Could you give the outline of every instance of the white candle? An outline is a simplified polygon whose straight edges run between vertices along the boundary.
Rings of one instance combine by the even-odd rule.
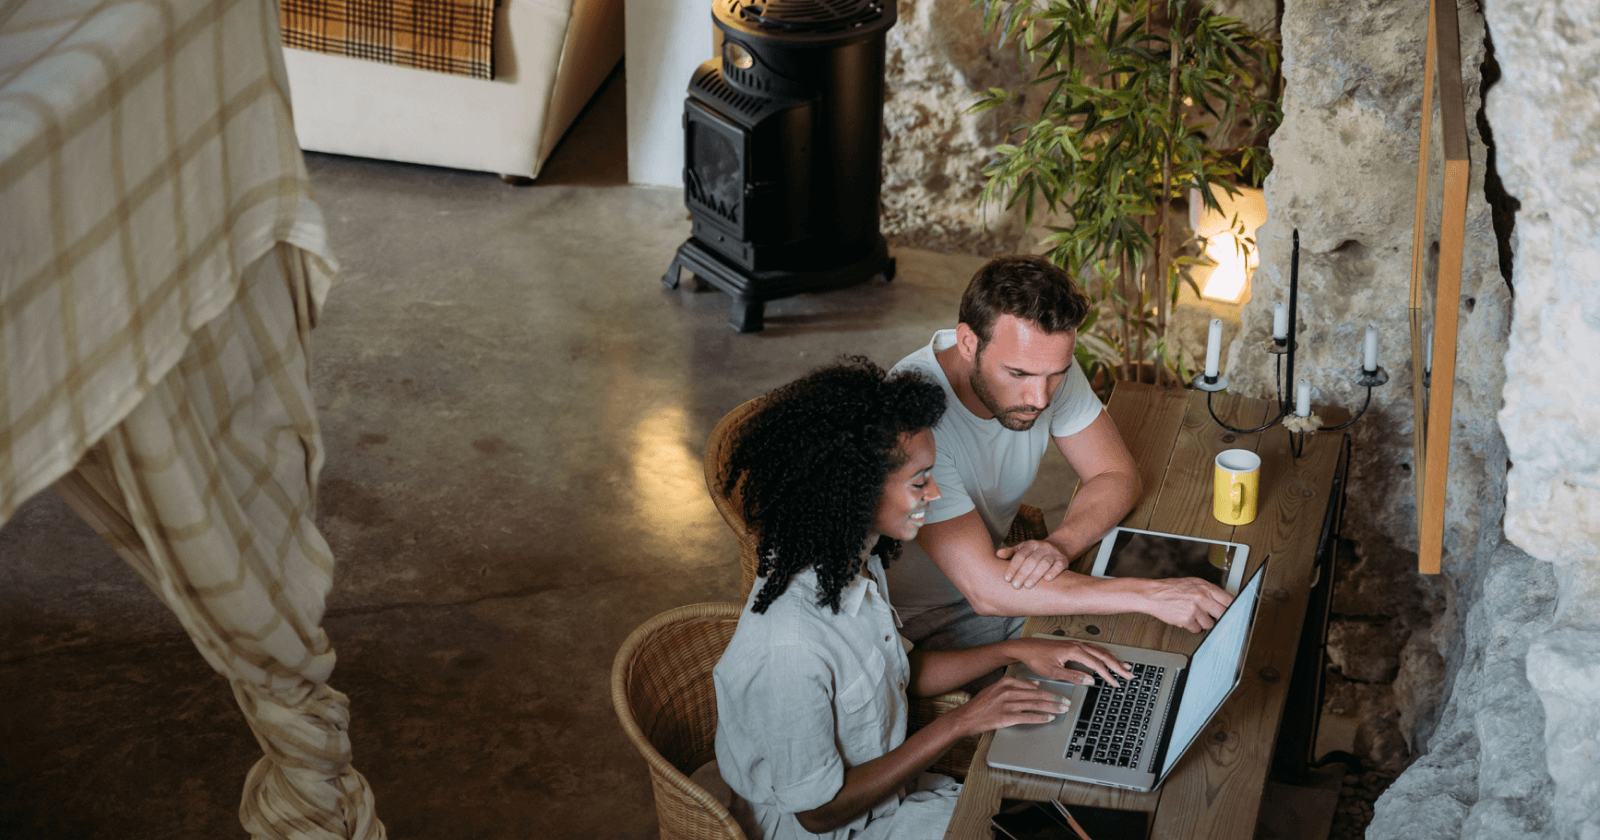
[[[1424,366],[1425,372],[1431,373],[1431,367],[1433,348],[1433,331],[1431,328],[1427,334],[1425,345],[1425,362]]]
[[[1204,375],[1213,380],[1218,374],[1222,325],[1221,319],[1211,319],[1209,327]]]
[[[1369,373],[1375,372],[1378,368],[1377,359],[1377,341],[1378,337],[1376,325],[1369,323],[1365,336],[1363,370]]]
[[[1310,415],[1310,399],[1309,382],[1305,379],[1301,379],[1298,383],[1296,391],[1296,416],[1305,417]]]
[[[1287,338],[1288,324],[1288,314],[1286,304],[1280,302],[1275,305],[1274,311],[1272,337],[1276,340],[1283,340]]]

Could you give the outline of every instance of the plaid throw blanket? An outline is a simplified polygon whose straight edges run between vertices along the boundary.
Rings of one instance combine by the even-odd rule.
[[[281,0],[282,37],[284,46],[420,69],[437,71],[484,79],[493,79],[492,46],[493,17],[496,0]]]

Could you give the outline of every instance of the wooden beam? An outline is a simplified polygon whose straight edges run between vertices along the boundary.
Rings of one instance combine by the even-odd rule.
[[[1435,280],[1431,387],[1423,390],[1415,357],[1413,374],[1415,415],[1414,438],[1418,503],[1418,570],[1426,574],[1437,574],[1441,569],[1451,430],[1453,390],[1466,210],[1471,172],[1462,78],[1459,23],[1454,0],[1431,0],[1426,76],[1436,75],[1439,87],[1440,127],[1444,157],[1444,180],[1440,230],[1438,274]],[[1424,303],[1421,257],[1426,239],[1425,222],[1420,220],[1414,233],[1412,293],[1413,351],[1422,343],[1421,310]],[[1425,219],[1428,133],[1432,79],[1425,77],[1422,148],[1419,166],[1418,220]]]

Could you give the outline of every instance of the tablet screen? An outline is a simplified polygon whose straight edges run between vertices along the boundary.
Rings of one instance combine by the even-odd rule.
[[[1164,535],[1130,532],[1119,529],[1104,574],[1111,577],[1169,578],[1198,577],[1224,588],[1236,546],[1173,537]]]

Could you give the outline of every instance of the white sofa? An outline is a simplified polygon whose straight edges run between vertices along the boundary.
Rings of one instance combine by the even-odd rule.
[[[297,133],[302,149],[497,173],[508,178],[534,178],[558,141],[623,55],[623,0],[504,0],[496,11],[494,42],[495,80],[489,81],[295,49],[284,49]]]

